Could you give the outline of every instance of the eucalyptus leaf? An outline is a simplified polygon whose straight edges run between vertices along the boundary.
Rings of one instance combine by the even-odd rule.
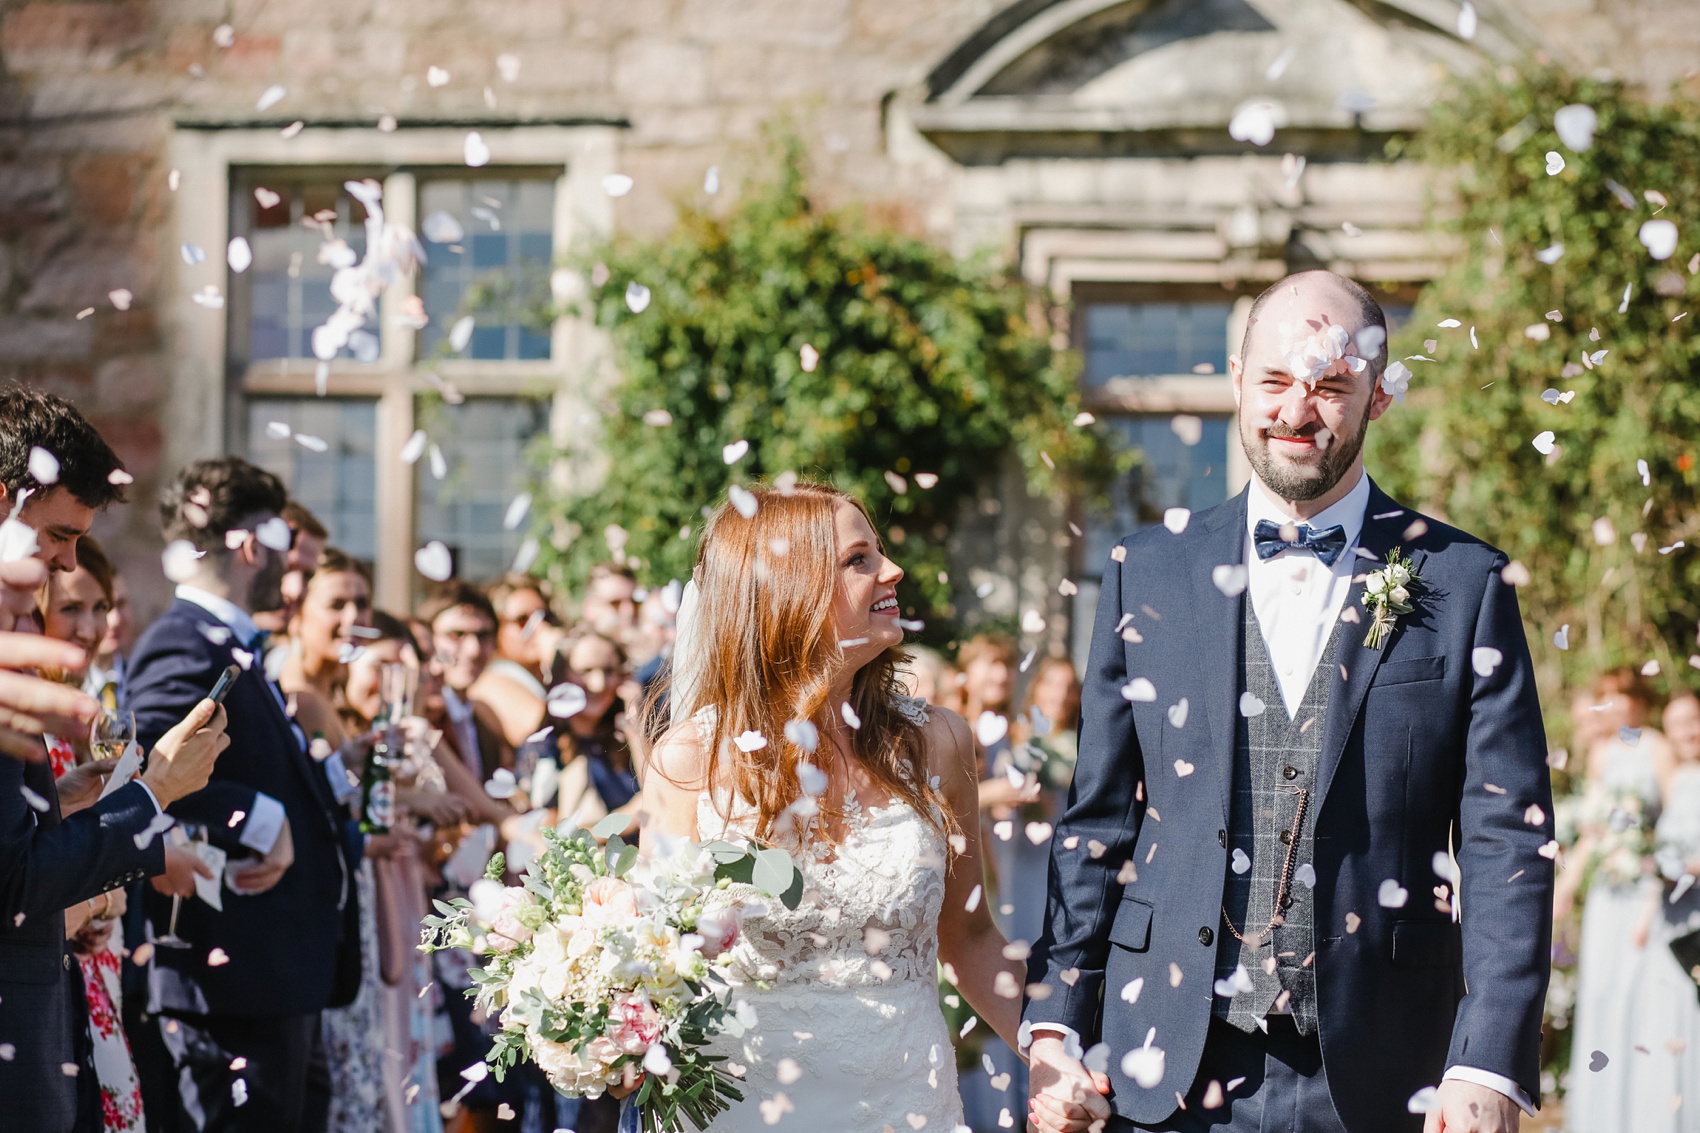
[[[752,882],[760,890],[770,896],[779,897],[791,888],[798,875],[789,855],[782,850],[771,848],[765,848],[756,852],[752,874]]]
[[[591,829],[591,833],[599,840],[607,840],[623,833],[630,823],[630,815],[618,813],[612,813],[599,820]]]

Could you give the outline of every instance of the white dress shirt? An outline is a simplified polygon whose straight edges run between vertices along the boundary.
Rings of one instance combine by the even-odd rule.
[[[1372,568],[1366,558],[1356,553],[1370,495],[1370,479],[1363,473],[1344,497],[1308,520],[1298,520],[1284,502],[1253,476],[1248,494],[1244,559],[1247,571],[1247,595],[1256,614],[1289,718],[1296,716],[1327,643],[1349,595],[1354,575]],[[1317,532],[1339,524],[1344,530],[1347,545],[1332,567],[1326,566],[1309,549],[1296,546],[1283,550],[1266,561],[1257,556],[1252,535],[1260,519],[1280,525],[1307,525]],[[1507,1096],[1533,1117],[1534,1109],[1528,1094],[1510,1078],[1472,1067],[1455,1065],[1447,1069],[1442,1080],[1461,1080],[1484,1086]],[[1060,1034],[1069,1053],[1080,1058],[1080,1039],[1071,1028],[1051,1023],[1032,1025],[1023,1023],[1018,1040],[1025,1051],[1034,1030]]]
[[[1368,476],[1363,475],[1345,496],[1309,520],[1298,520],[1279,499],[1254,476],[1248,495],[1244,559],[1247,571],[1247,593],[1257,618],[1290,719],[1297,714],[1329,637],[1349,595],[1353,576],[1364,562],[1355,552],[1364,521],[1370,486]],[[1262,519],[1278,525],[1306,525],[1318,532],[1337,525],[1343,527],[1347,546],[1331,568],[1323,564],[1310,549],[1294,546],[1265,561],[1257,557],[1252,534]]]
[[[175,597],[201,607],[213,615],[231,631],[233,644],[238,648],[246,649],[258,632],[258,627],[248,613],[224,597],[191,585],[177,585]],[[286,817],[286,812],[281,802],[256,790],[254,803],[238,837],[239,842],[263,856],[269,853],[281,833]],[[262,674],[262,678],[287,715],[287,709],[280,690]],[[299,743],[301,733],[293,726]]]

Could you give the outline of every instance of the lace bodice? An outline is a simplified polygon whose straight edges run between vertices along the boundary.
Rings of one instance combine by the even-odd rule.
[[[845,837],[837,845],[815,836],[812,823],[789,850],[804,879],[804,895],[795,911],[773,901],[765,912],[746,921],[743,938],[734,950],[738,970],[746,980],[775,986],[805,984],[844,987],[883,987],[918,979],[931,986],[936,978],[937,926],[944,896],[947,846],[937,828],[901,800],[885,806],[864,806],[852,797],[845,804]],[[705,840],[726,836],[750,836],[754,824],[748,805],[735,805],[726,792],[704,792],[698,797],[698,835]],[[928,721],[926,702],[903,696],[896,705],[914,723]]]

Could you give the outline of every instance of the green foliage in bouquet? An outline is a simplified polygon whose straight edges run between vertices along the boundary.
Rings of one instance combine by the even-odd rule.
[[[1665,680],[1692,679],[1700,601],[1700,340],[1695,323],[1700,217],[1700,103],[1680,93],[1656,105],[1629,97],[1619,85],[1545,69],[1517,75],[1486,73],[1436,105],[1411,149],[1456,190],[1458,257],[1421,295],[1411,324],[1389,344],[1414,372],[1408,400],[1370,430],[1370,467],[1392,493],[1500,546],[1529,571],[1519,593],[1549,720],[1562,738],[1568,694],[1605,666],[1657,661]],[[1568,105],[1586,105],[1598,114],[1591,147],[1579,152],[1561,142],[1554,115]],[[1640,237],[1649,220],[1675,223],[1675,253],[1657,260]],[[1549,431],[1554,448],[1545,455],[1531,442]],[[1561,156],[1564,168],[1548,174],[1549,150]],[[1567,652],[1553,639],[1568,624]]]
[[[609,454],[606,480],[540,506],[540,516],[581,537],[543,551],[549,574],[572,585],[609,552],[603,536],[611,524],[626,532],[625,548],[651,584],[689,577],[704,507],[719,503],[730,487],[785,473],[829,480],[868,503],[908,574],[899,594],[907,615],[933,622],[951,614],[945,542],[965,503],[1011,449],[1020,457],[1033,492],[1049,493],[1097,483],[1109,460],[1096,428],[1074,426],[1078,405],[1071,354],[1053,347],[1046,298],[1020,280],[983,264],[963,262],[933,244],[816,207],[806,188],[800,144],[791,140],[773,180],[754,187],[724,216],[685,206],[672,233],[658,241],[621,240],[586,257],[590,315],[612,334],[620,382],[587,449]],[[729,466],[722,450],[742,440],[750,449]],[[581,467],[595,462],[581,452],[568,458]]]
[[[499,1081],[522,1057],[537,1063],[557,1089],[572,1096],[600,1095],[628,1070],[644,1072],[633,1100],[648,1133],[680,1133],[688,1123],[700,1130],[742,1094],[724,1056],[708,1051],[717,1035],[741,1036],[745,1027],[721,966],[736,934],[725,927],[740,893],[765,896],[795,908],[803,890],[801,876],[783,850],[718,842],[683,849],[639,870],[638,848],[618,837],[627,817],[615,815],[591,831],[542,830],[543,847],[518,887],[503,886],[507,862],[498,852],[468,898],[434,902],[438,915],[425,917],[421,950],[470,949],[483,963],[470,969],[470,996],[502,1024],[487,1059]]]

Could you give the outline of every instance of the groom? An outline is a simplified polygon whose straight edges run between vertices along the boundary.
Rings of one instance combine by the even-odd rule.
[[[1357,1133],[1513,1130],[1538,1101],[1540,1029],[1549,958],[1553,828],[1542,719],[1506,556],[1473,537],[1400,507],[1364,474],[1361,442],[1409,375],[1386,371],[1384,315],[1370,294],[1346,278],[1316,270],[1284,278],[1256,299],[1232,373],[1241,439],[1255,478],[1234,500],[1193,516],[1180,535],[1158,525],[1124,539],[1106,568],[1084,692],[1079,761],[1068,807],[1054,834],[1046,931],[1032,953],[1024,1038],[1031,1038],[1033,1127],[1056,1130],[1066,1118],[1105,1118],[1109,1129]],[[1402,591],[1365,583],[1396,550],[1410,565]],[[1384,642],[1365,641],[1377,620],[1388,622]]]

